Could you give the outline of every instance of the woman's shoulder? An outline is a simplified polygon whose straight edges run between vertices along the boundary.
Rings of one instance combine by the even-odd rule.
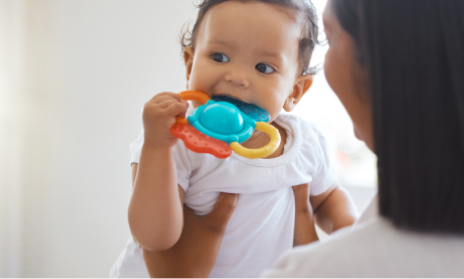
[[[464,237],[423,234],[398,229],[386,219],[382,217],[378,217],[354,227],[341,230],[330,237],[327,241],[296,248],[282,257],[272,270],[267,271],[263,276],[272,277],[437,277],[464,277],[464,268],[460,263],[464,262]]]

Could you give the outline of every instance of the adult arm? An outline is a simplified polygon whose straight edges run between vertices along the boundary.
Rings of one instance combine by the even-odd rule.
[[[315,229],[315,225],[312,207],[309,202],[310,192],[309,184],[305,183],[297,186],[292,186],[295,200],[295,216],[294,233],[293,246],[305,245],[318,240],[318,237]]]
[[[333,184],[330,188],[320,195],[314,196],[310,196],[310,202],[313,209],[316,224],[325,232],[329,234],[334,232],[344,227],[353,225],[359,217],[358,211],[350,195],[344,188],[340,187],[337,184]]]
[[[221,193],[212,212],[209,215],[201,217],[195,215],[190,208],[184,205],[184,227],[179,241],[171,248],[167,250],[154,252],[143,249],[143,255],[150,277],[158,278],[175,277],[179,278],[194,277],[199,277],[204,278],[208,277],[215,263],[227,224],[236,206],[238,195],[236,194]]]

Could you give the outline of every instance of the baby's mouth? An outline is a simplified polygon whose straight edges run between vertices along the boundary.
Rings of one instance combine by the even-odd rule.
[[[252,105],[249,103],[245,102],[242,100],[238,98],[228,94],[216,94],[218,95],[213,95],[211,98],[215,101],[227,101],[231,100],[231,103],[236,102],[240,102],[244,104],[248,104]]]
[[[256,121],[268,122],[270,118],[270,116],[268,112],[254,104],[247,103],[242,101],[238,99],[225,94],[222,94],[218,95],[212,96],[212,100],[216,101],[217,102],[226,102],[230,103],[234,105],[240,110],[247,115],[247,116]]]

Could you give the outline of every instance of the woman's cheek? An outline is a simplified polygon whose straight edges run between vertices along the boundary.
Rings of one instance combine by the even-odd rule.
[[[351,78],[351,70],[348,63],[347,58],[343,55],[339,55],[342,53],[333,47],[330,47],[326,55],[324,65],[324,70],[327,82],[331,88],[335,93],[342,103],[346,106],[345,102],[347,101],[346,98],[350,99],[349,98],[352,83]]]
[[[336,75],[334,72],[336,68],[333,64],[334,63],[332,51],[332,47],[331,49],[330,46],[326,54],[324,64],[324,71],[326,79],[329,85],[335,93],[337,93],[336,88]]]
[[[355,124],[356,123],[353,123],[353,127],[355,136],[358,140],[363,141],[364,141]]]

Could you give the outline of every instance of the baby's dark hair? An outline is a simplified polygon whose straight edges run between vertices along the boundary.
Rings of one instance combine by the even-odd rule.
[[[204,0],[196,6],[200,9],[199,10],[197,18],[192,30],[183,30],[180,37],[180,41],[182,46],[182,52],[188,46],[194,49],[196,36],[197,31],[207,11],[214,6],[224,2],[235,1],[245,3],[250,2],[254,2],[270,4],[293,10],[301,16],[303,25],[302,34],[299,44],[299,57],[302,74],[314,74],[316,70],[309,66],[313,50],[316,44],[319,43],[318,38],[317,14],[315,9],[310,0]]]

